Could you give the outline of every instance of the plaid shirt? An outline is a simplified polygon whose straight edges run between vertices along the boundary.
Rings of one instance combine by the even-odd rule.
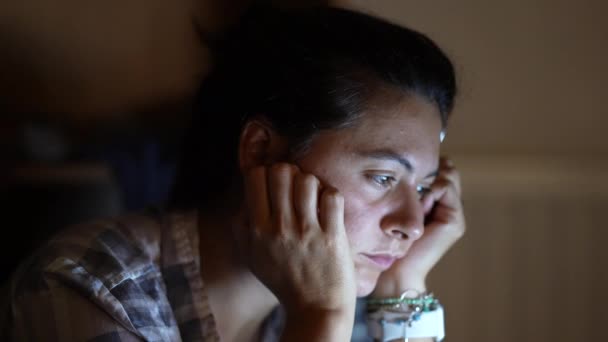
[[[195,228],[185,222],[184,217],[178,214],[165,215],[135,215],[76,226],[71,228],[57,237],[19,269],[8,285],[5,307],[0,312],[0,341],[220,341],[207,297],[199,266],[198,234]],[[260,341],[278,341],[284,320],[282,312],[278,307],[266,320],[261,330]],[[355,326],[353,341],[365,337],[364,322]]]
[[[1,340],[33,341],[220,341],[206,295],[205,286],[199,271],[198,239],[196,229],[184,222],[184,218],[176,213],[168,216],[136,215],[73,227],[53,240],[40,252],[23,265],[9,284],[8,308],[3,310],[4,334],[10,334]],[[272,329],[273,324],[267,323],[262,332],[262,340],[271,341],[276,337]]]

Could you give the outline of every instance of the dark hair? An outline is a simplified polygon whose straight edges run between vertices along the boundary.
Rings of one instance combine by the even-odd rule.
[[[452,109],[456,88],[453,66],[444,53],[427,37],[419,33],[367,15],[343,9],[322,7],[288,12],[265,8],[253,8],[230,33],[215,47],[215,68],[202,85],[196,97],[193,119],[183,147],[183,157],[177,176],[171,205],[183,208],[208,207],[238,180],[237,148],[241,130],[249,118],[262,114],[278,132],[288,138],[293,149],[302,148],[319,130],[340,128],[353,123],[364,109],[366,101],[380,83],[391,85],[404,92],[417,94],[438,105],[444,126]]]

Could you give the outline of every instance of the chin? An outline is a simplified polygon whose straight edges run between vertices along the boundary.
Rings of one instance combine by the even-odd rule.
[[[357,297],[360,298],[365,297],[371,294],[373,291],[375,287],[375,283],[374,286],[363,286],[360,284],[358,284],[357,289]]]
[[[375,288],[380,274],[377,272],[372,272],[368,270],[357,270],[357,297],[363,297],[367,296],[372,293]]]

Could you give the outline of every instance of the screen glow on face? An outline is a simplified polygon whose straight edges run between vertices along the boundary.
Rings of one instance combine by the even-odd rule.
[[[310,148],[298,161],[301,171],[315,175],[322,183],[335,187],[344,196],[344,221],[357,273],[359,295],[364,296],[372,291],[382,270],[369,263],[367,256],[379,254],[404,255],[414,242],[408,236],[420,236],[420,234],[408,234],[415,231],[424,232],[424,211],[420,198],[428,192],[437,174],[439,162],[440,133],[442,129],[441,118],[435,105],[414,96],[408,96],[392,107],[384,102],[370,106],[378,110],[362,116],[359,122],[351,127],[319,133],[312,142]]]

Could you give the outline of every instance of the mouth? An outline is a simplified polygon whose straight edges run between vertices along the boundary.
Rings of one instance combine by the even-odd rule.
[[[394,255],[386,254],[361,254],[368,263],[382,271],[384,271],[391,267],[392,265],[399,257]]]

